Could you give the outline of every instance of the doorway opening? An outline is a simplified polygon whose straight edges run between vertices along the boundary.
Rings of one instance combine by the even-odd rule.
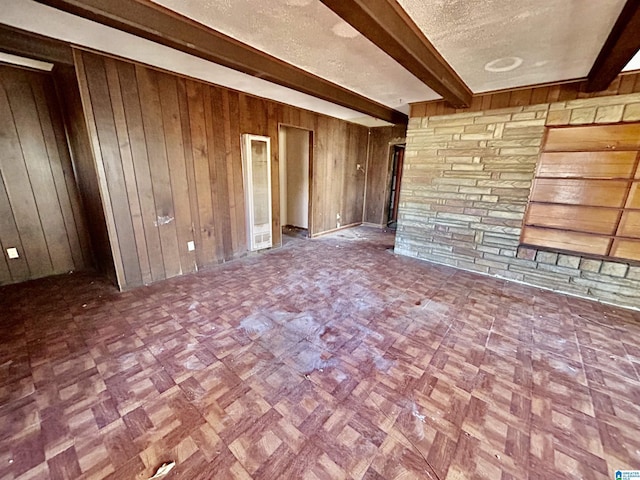
[[[313,132],[302,128],[281,125],[279,129],[279,162],[280,184],[280,215],[284,242],[287,237],[310,237],[311,227],[311,189]]]
[[[387,228],[395,229],[397,225],[398,210],[399,204],[401,182],[405,148],[405,144],[397,144],[392,146],[391,155],[391,167],[390,184],[388,202],[388,213]]]

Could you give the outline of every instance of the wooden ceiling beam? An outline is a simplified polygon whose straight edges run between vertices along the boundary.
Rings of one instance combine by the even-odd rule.
[[[411,18],[395,0],[321,0],[324,4],[433,90],[438,93],[455,108],[469,107],[472,96],[471,91],[448,63],[444,59],[430,42]]]
[[[23,30],[4,25],[0,25],[0,51],[11,54],[57,64],[73,65],[73,57],[72,48],[67,43]]]
[[[262,79],[395,124],[406,124],[408,119],[407,115],[303,70],[163,7],[146,0],[35,0],[41,3],[61,10],[117,29]]]
[[[626,65],[640,49],[640,0],[627,0],[615,24],[591,69],[588,75],[587,91],[592,92],[605,90]]]

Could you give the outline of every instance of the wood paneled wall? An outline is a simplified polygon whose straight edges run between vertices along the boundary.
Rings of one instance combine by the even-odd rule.
[[[543,85],[526,88],[507,90],[474,95],[469,108],[463,109],[455,109],[443,100],[413,103],[411,107],[410,117],[426,117],[438,115],[447,115],[456,113],[475,112],[502,108],[568,101],[578,99],[594,98],[606,96],[619,95],[640,92],[640,73],[628,73],[617,76],[606,90],[597,92],[586,92],[587,81],[583,80],[559,84]]]
[[[282,123],[314,131],[312,220],[312,235],[336,228],[336,214],[340,215],[342,225],[361,222],[364,192],[364,174],[355,167],[366,162],[368,128],[364,127],[124,61],[78,50],[75,54],[76,67],[93,147],[120,286],[126,288],[171,277],[244,254],[247,249],[240,141],[241,134],[248,133],[270,136],[272,152],[272,183],[274,244],[280,244],[278,144],[278,125]],[[196,251],[188,252],[186,242],[195,241]]]
[[[547,129],[528,203],[520,243],[530,246],[623,259],[640,261],[640,231],[633,228],[628,219],[640,213],[640,202],[636,201],[635,193],[640,187],[640,122],[612,124],[552,127]]]
[[[392,127],[379,127],[370,129],[366,183],[366,201],[364,211],[364,222],[379,225],[386,225],[388,218],[388,209],[391,175],[391,145],[403,143],[406,135],[406,125],[397,125]]]
[[[68,134],[68,140],[75,172],[76,178],[86,217],[86,223],[91,242],[95,266],[97,270],[105,275],[115,284],[117,280],[106,224],[103,205],[101,200],[94,158],[86,123],[75,70],[72,66],[56,66],[53,73]]]
[[[7,66],[0,66],[0,246],[2,250],[0,257],[0,284],[11,283],[86,268],[92,265],[91,249],[79,196],[77,189],[56,93],[51,75]],[[20,258],[8,259],[7,248],[17,248]]]

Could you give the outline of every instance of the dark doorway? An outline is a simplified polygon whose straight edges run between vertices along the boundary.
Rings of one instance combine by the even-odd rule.
[[[397,220],[402,172],[405,148],[405,145],[393,145],[392,156],[392,163],[388,207],[388,216],[387,227],[396,229]]]

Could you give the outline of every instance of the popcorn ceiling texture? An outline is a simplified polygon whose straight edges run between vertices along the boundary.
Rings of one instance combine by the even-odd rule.
[[[474,92],[481,92],[585,77],[599,52],[624,5],[624,0],[597,1],[563,0],[513,0],[508,2],[498,0],[398,0],[436,48]],[[498,74],[485,71],[484,65],[499,58],[520,56],[523,60],[522,66],[511,72]]]
[[[640,93],[436,116],[413,118],[409,121],[395,252],[401,254],[624,306],[640,308],[640,265],[598,260],[582,256],[553,253],[519,246],[521,227],[546,125],[573,125],[640,121]]]
[[[169,8],[249,45],[303,69],[391,107],[407,111],[407,103],[440,97],[371,42],[354,30],[337,15],[319,1],[308,2],[285,0],[205,0],[154,0],[154,2]]]
[[[585,77],[624,5],[624,0],[591,1],[575,0],[511,0],[399,0],[400,4],[439,52],[475,93]],[[407,102],[426,101],[440,97],[364,37],[350,30],[339,17],[319,1],[296,0],[152,0],[158,3],[283,60],[394,108],[404,109]],[[523,65],[511,72],[492,73],[484,70],[486,63],[502,58],[514,56],[522,57]],[[344,27],[355,37],[345,39]]]

